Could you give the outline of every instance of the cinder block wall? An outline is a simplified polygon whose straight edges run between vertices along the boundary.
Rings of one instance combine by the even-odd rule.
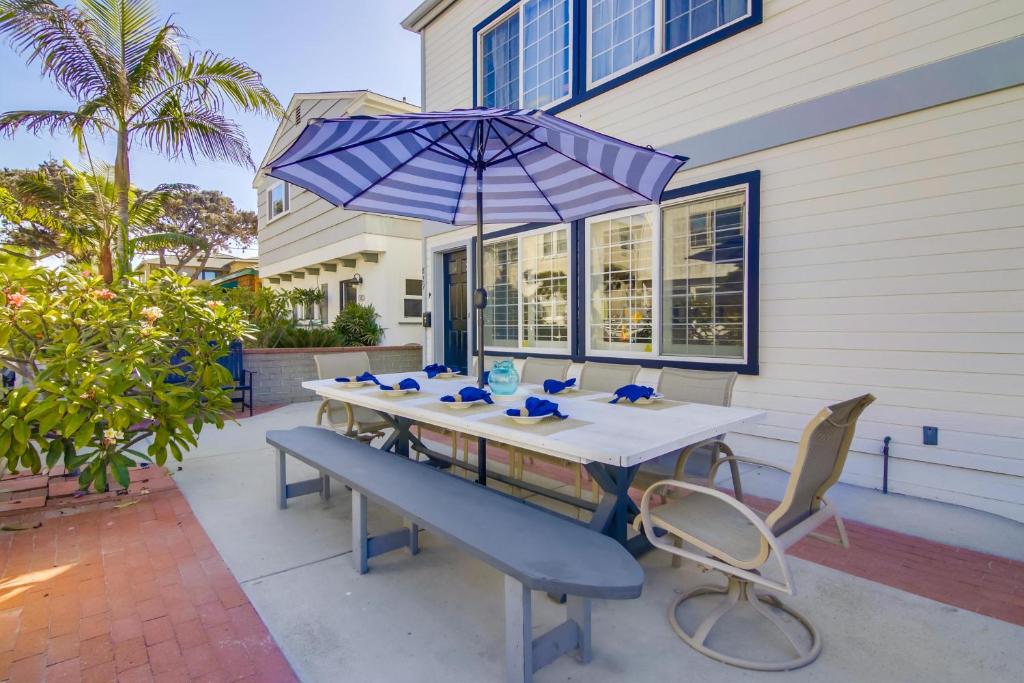
[[[379,374],[414,371],[422,369],[422,348],[419,344],[406,346],[341,347],[306,349],[244,349],[246,369],[255,371],[253,396],[255,405],[274,405],[315,399],[315,394],[301,387],[301,382],[317,378],[314,355],[329,353],[348,353],[365,350],[369,355],[372,373]]]

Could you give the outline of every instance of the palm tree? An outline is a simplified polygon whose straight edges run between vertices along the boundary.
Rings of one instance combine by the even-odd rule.
[[[35,134],[48,130],[51,134],[66,133],[87,153],[86,137],[91,134],[116,140],[116,152],[113,175],[120,224],[111,243],[120,273],[129,272],[130,151],[136,143],[173,159],[202,157],[253,166],[250,151],[242,130],[222,112],[228,102],[241,110],[279,117],[283,112],[280,102],[263,84],[260,74],[243,62],[213,53],[184,51],[178,46],[186,34],[169,19],[161,22],[150,0],[79,0],[78,7],[60,7],[51,0],[0,0],[0,33],[29,64],[39,63],[42,72],[79,103],[77,110],[10,111],[0,115],[0,134],[11,135],[22,127]],[[111,253],[101,257],[101,272],[108,282],[114,278]]]
[[[34,222],[50,227],[53,234],[58,236],[60,249],[74,262],[89,263],[98,258],[101,272],[111,264],[103,260],[110,257],[113,241],[121,232],[122,220],[119,214],[119,194],[112,167],[102,164],[87,170],[77,169],[64,161],[65,175],[56,183],[52,174],[40,170],[19,179],[10,198],[17,203],[22,215],[31,217]],[[135,252],[195,245],[198,239],[189,235],[173,232],[153,232],[138,234],[155,226],[163,213],[165,203],[171,195],[188,186],[162,185],[152,190],[141,191],[129,185],[128,194],[128,236],[124,241],[124,250],[129,261]]]

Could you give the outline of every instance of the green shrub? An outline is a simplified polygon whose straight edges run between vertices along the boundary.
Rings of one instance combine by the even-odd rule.
[[[371,303],[365,305],[351,303],[342,310],[333,322],[333,327],[338,339],[338,346],[377,346],[383,337],[385,331],[377,321],[379,317]]]
[[[291,326],[280,330],[272,342],[273,345],[267,348],[318,348],[339,346],[338,336],[332,328],[325,327],[302,328]]]
[[[169,454],[178,461],[207,423],[223,427],[224,417],[232,412],[230,372],[216,362],[232,340],[249,338],[250,328],[240,310],[206,298],[207,293],[189,285],[189,279],[166,270],[155,272],[144,282],[128,277],[108,285],[90,274],[34,268],[18,279],[0,272],[0,365],[16,371],[24,383],[0,397],[0,464],[12,472],[24,467],[35,472],[62,462],[69,471],[80,469],[79,485],[104,491],[111,478],[126,488],[129,483],[127,468],[143,458],[163,465]],[[167,376],[181,374],[175,360],[185,352],[190,369],[184,382],[167,383]]]

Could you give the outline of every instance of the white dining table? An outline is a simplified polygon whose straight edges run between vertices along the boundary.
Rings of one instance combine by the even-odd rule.
[[[446,408],[440,397],[457,393],[461,387],[477,385],[473,376],[428,379],[424,371],[378,375],[381,384],[390,385],[411,377],[420,385],[420,391],[398,396],[373,385],[349,388],[333,379],[304,381],[301,385],[325,399],[332,399],[373,410],[387,419],[396,429],[381,448],[408,456],[410,440],[416,450],[427,453],[436,463],[454,464],[449,457],[433,452],[408,431],[412,423],[431,425],[478,438],[482,454],[487,440],[573,462],[582,463],[605,493],[597,506],[549,492],[545,495],[593,509],[591,527],[615,538],[635,552],[642,551],[643,534],[627,542],[627,525],[637,509],[627,493],[637,470],[643,463],[715,436],[725,434],[741,425],[760,420],[766,412],[756,409],[667,401],[647,406],[633,406],[624,401],[612,405],[613,394],[581,391],[554,395],[545,394],[540,386],[524,384],[510,397],[492,396],[496,402],[461,410]],[[521,407],[529,395],[552,400],[571,421],[544,429],[518,424],[504,414],[507,409]],[[467,468],[477,472],[479,482],[486,484],[486,455],[479,459],[480,466]],[[502,475],[492,474],[491,478],[523,485]]]

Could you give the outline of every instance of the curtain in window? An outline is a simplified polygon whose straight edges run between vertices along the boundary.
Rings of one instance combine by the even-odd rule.
[[[483,106],[498,107],[519,108],[519,14],[515,13],[486,33],[482,38],[483,66]]]
[[[599,80],[653,54],[655,49],[655,0],[593,0],[591,8],[591,80]]]

